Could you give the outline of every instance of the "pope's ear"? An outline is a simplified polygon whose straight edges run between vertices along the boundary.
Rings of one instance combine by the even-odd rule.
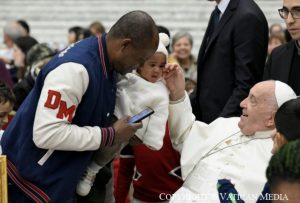
[[[270,115],[269,115],[265,123],[265,125],[269,128],[274,128],[275,124],[274,120],[275,118],[275,112],[274,112]]]

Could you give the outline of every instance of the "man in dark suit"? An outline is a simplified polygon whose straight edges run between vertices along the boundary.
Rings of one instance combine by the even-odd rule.
[[[262,79],[264,66],[267,52],[268,34],[268,25],[265,16],[253,0],[215,0],[218,4],[212,15],[202,42],[198,57],[198,76],[197,89],[191,96],[193,111],[197,119],[209,123],[218,117],[229,117],[241,115],[241,109],[239,105],[243,98],[247,96],[250,89],[253,85]]]
[[[285,21],[287,29],[293,39],[288,43],[274,49],[269,58],[266,67],[264,74],[264,79],[274,79],[279,80],[288,84],[292,87],[296,94],[299,95],[300,93],[300,4],[299,0],[283,0],[283,8],[278,10],[280,15]]]

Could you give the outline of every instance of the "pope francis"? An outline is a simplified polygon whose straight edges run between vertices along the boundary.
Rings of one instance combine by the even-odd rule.
[[[240,105],[243,110],[241,117],[223,118],[219,118],[208,125],[202,122],[195,120],[190,103],[189,98],[184,91],[184,77],[180,67],[172,65],[167,65],[165,73],[165,79],[170,92],[169,122],[173,145],[181,154],[181,170],[184,183],[182,187],[173,195],[170,202],[176,202],[180,203],[189,202],[218,202],[219,200],[217,189],[217,180],[225,178],[230,180],[235,186],[240,195],[246,202],[256,202],[257,198],[262,190],[266,181],[265,172],[271,155],[272,143],[271,135],[274,128],[274,116],[279,106],[286,101],[297,97],[292,89],[287,85],[279,81],[266,81],[258,83],[250,90],[248,97],[243,100]]]

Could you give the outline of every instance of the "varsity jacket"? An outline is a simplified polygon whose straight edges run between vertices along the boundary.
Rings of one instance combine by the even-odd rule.
[[[92,37],[72,45],[54,57],[42,70],[38,76],[34,87],[19,109],[14,119],[4,133],[1,143],[3,154],[7,155],[8,161],[8,175],[11,182],[16,185],[29,197],[36,202],[50,202],[65,203],[74,201],[76,185],[91,159],[94,150],[98,149],[102,145],[109,145],[113,144],[114,131],[109,122],[114,111],[116,88],[115,72],[109,69],[109,65],[104,34],[101,38]]]

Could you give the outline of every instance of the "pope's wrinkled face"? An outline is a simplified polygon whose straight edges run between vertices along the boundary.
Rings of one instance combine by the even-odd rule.
[[[246,135],[254,135],[256,131],[260,131],[271,130],[269,129],[274,123],[273,119],[275,112],[274,106],[270,105],[270,98],[274,93],[275,83],[269,81],[266,82],[262,82],[255,85],[250,91],[248,97],[241,102],[240,105],[242,109],[242,114],[240,118],[239,124],[238,124],[240,128],[242,133]]]

